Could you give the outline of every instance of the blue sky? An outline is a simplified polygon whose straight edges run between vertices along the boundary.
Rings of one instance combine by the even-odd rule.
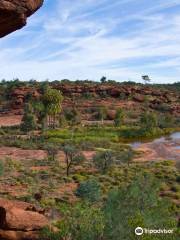
[[[34,79],[41,80],[48,79],[52,80],[68,78],[73,80],[82,79],[99,80],[104,74],[109,79],[114,79],[120,81],[125,81],[130,80],[137,81],[141,81],[141,75],[145,74],[149,74],[154,83],[171,82],[180,81],[180,0],[70,0],[45,0],[44,6],[34,15],[29,18],[27,26],[23,29],[12,34],[0,40],[0,78],[10,79],[19,78],[23,80]]]

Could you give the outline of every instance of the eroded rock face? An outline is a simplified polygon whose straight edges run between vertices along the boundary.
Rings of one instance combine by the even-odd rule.
[[[17,201],[11,201],[3,199],[0,199],[0,239],[7,240],[18,240],[27,239],[25,240],[39,239],[39,232],[43,227],[48,226],[48,221],[44,215],[39,213],[35,207],[31,204],[23,202]]]
[[[0,37],[3,37],[10,33],[19,29],[26,25],[27,18],[40,8],[43,3],[43,0],[0,0]]]

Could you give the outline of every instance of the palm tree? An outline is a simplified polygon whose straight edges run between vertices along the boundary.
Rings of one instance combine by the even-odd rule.
[[[61,105],[63,100],[63,96],[62,96],[61,92],[55,89],[51,89],[49,88],[44,95],[43,100],[43,101],[45,108],[46,116],[48,120],[48,126],[55,128],[56,120],[58,113],[59,115],[62,109],[62,105]]]

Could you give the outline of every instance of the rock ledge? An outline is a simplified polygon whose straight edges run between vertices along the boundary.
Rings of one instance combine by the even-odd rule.
[[[43,0],[1,0],[0,3],[0,37],[4,37],[10,33],[19,29],[26,25],[27,18],[31,15],[41,7],[43,3]]]

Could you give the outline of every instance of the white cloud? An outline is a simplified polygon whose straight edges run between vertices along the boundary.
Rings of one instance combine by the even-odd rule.
[[[154,0],[148,7],[143,10],[134,9],[135,3],[142,3],[145,7],[146,0],[133,0],[115,1],[111,4],[106,0],[97,1],[93,0],[77,0],[73,1],[67,0],[56,1],[55,11],[50,13],[43,11],[30,19],[29,24],[25,29],[11,35],[0,42],[0,47],[4,49],[0,53],[0,77],[9,79],[17,77],[25,79],[35,78],[40,79],[60,79],[64,78],[77,79],[99,79],[103,74],[112,79],[123,80],[129,79],[138,81],[143,73],[147,73],[153,76],[154,81],[159,81],[170,82],[179,80],[180,46],[180,22],[179,11],[168,11],[168,9],[180,5],[180,1],[168,1],[158,0],[156,5]],[[116,18],[114,14],[119,9],[120,16]],[[15,39],[15,44],[11,44],[13,39]],[[24,40],[19,43],[18,39]],[[122,8],[127,8],[124,12]]]

